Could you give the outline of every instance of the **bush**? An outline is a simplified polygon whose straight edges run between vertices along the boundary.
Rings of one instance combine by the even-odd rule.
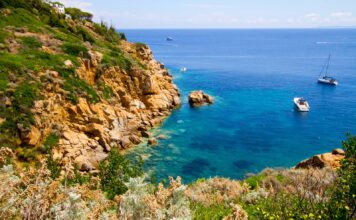
[[[80,55],[84,57],[88,57],[88,49],[84,46],[80,44],[66,43],[62,45],[62,47],[63,51],[68,54],[74,56],[80,56]]]
[[[122,52],[116,51],[112,51],[108,54],[105,54],[101,62],[102,65],[107,66],[118,66],[126,71],[131,71],[133,64]]]
[[[50,176],[53,180],[58,178],[60,176],[61,168],[60,164],[56,161],[53,158],[52,154],[49,154],[48,158],[47,156],[47,168],[50,172],[51,173]]]
[[[356,215],[356,136],[352,136],[348,135],[348,140],[343,142],[342,145],[345,151],[345,159],[341,163],[341,167],[338,171],[339,176],[337,180],[334,193],[330,202],[328,205],[328,212],[331,219],[355,219]]]
[[[50,152],[54,146],[55,147],[58,143],[59,141],[59,137],[55,134],[50,134],[47,138],[43,144],[41,148],[41,151],[44,153],[50,153]]]
[[[73,185],[77,184],[82,185],[90,182],[91,178],[91,175],[89,174],[81,174],[80,172],[77,164],[74,164],[74,176],[71,178],[69,178],[65,181],[67,181],[68,185]]]
[[[39,86],[37,83],[33,83],[25,82],[18,86],[17,85],[16,91],[15,89],[14,96],[13,105],[15,109],[19,110],[23,108],[27,109],[31,107],[32,107],[34,101],[39,98]]]
[[[84,27],[79,26],[78,28],[77,26],[77,31],[78,29],[77,34],[79,37],[80,35],[83,41],[87,41],[91,43],[95,43],[95,39],[94,38],[88,31],[83,28]]]
[[[200,203],[191,203],[191,207],[190,207],[193,213],[193,218],[196,219],[203,220],[218,219],[222,219],[226,216],[230,214],[231,214],[232,210],[231,208],[227,207],[223,204],[219,204],[208,206],[206,206]]]
[[[96,23],[94,25],[95,32],[102,36],[108,41],[112,43],[119,43],[121,38],[121,37],[117,32],[114,27],[108,27],[108,25],[104,22],[102,21],[100,24]]]
[[[85,12],[77,8],[65,8],[65,13],[69,15],[70,15],[73,20],[84,20],[91,21],[93,16],[91,13]]]
[[[8,77],[5,75],[6,74],[0,71],[0,91],[5,91],[7,87],[9,80],[8,82]]]
[[[251,188],[252,189],[256,189],[261,182],[266,176],[266,175],[262,173],[257,175],[256,175],[248,177],[248,178],[244,180]]]
[[[126,192],[128,189],[124,182],[128,182],[130,178],[141,176],[143,174],[142,169],[142,164],[132,164],[121,155],[115,150],[110,152],[110,153],[107,161],[102,161],[99,166],[99,171],[100,169],[99,175],[101,182],[101,188],[107,195],[108,199],[113,199],[116,195],[120,195]]]
[[[37,49],[42,47],[42,42],[40,41],[35,37],[23,37],[22,40],[22,42],[25,47],[25,49]]]

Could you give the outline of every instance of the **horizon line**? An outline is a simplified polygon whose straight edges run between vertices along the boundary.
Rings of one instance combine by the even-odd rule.
[[[356,26],[325,26],[320,27],[227,27],[223,28],[217,27],[185,27],[169,28],[165,27],[159,28],[155,27],[149,28],[151,27],[145,27],[125,28],[115,28],[118,30],[245,30],[254,30],[261,29],[259,30],[274,29],[276,30],[281,29],[356,29]]]

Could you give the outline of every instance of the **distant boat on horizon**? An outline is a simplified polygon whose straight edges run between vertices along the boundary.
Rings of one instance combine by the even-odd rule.
[[[167,36],[166,41],[172,41],[175,40],[171,37],[168,37]]]
[[[318,82],[319,83],[331,85],[335,86],[339,84],[338,83],[336,79],[332,77],[327,75],[328,74],[328,70],[330,62],[331,55],[329,55],[327,63],[324,65],[319,75]]]
[[[180,70],[180,72],[186,72],[187,70],[187,68],[186,67],[182,67]]]

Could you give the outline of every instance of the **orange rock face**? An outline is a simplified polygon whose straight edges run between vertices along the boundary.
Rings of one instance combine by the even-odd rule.
[[[63,164],[76,162],[82,170],[89,170],[96,169],[100,160],[105,159],[109,151],[114,148],[119,149],[125,149],[140,142],[143,133],[154,126],[159,125],[172,110],[180,105],[180,95],[178,89],[172,82],[172,77],[162,64],[154,60],[151,50],[147,47],[137,48],[134,43],[122,42],[123,51],[141,63],[145,68],[134,67],[128,72],[118,66],[107,67],[101,70],[100,76],[96,75],[103,55],[93,50],[89,50],[89,58],[80,58],[82,66],[77,70],[78,76],[96,89],[98,79],[113,90],[109,99],[105,100],[100,92],[98,103],[91,103],[82,97],[78,97],[78,104],[73,104],[65,98],[69,92],[62,90],[63,79],[51,75],[48,71],[44,73],[46,77],[53,78],[42,93],[43,99],[35,102],[33,111],[36,123],[28,138],[29,142],[34,145],[38,144],[38,140],[44,140],[49,134],[54,132],[60,136],[59,145],[53,152],[55,159],[61,160]]]
[[[341,149],[335,149],[330,153],[326,153],[318,155],[316,155],[297,164],[296,168],[322,168],[326,167],[336,169],[340,167],[340,162],[345,156],[345,152]]]

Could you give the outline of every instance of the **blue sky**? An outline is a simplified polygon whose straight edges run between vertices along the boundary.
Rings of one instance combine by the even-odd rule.
[[[115,25],[118,29],[152,28],[292,28],[315,27],[356,26],[356,0],[203,0],[94,0],[59,0],[67,6],[74,6],[93,13],[96,21],[104,20]]]

